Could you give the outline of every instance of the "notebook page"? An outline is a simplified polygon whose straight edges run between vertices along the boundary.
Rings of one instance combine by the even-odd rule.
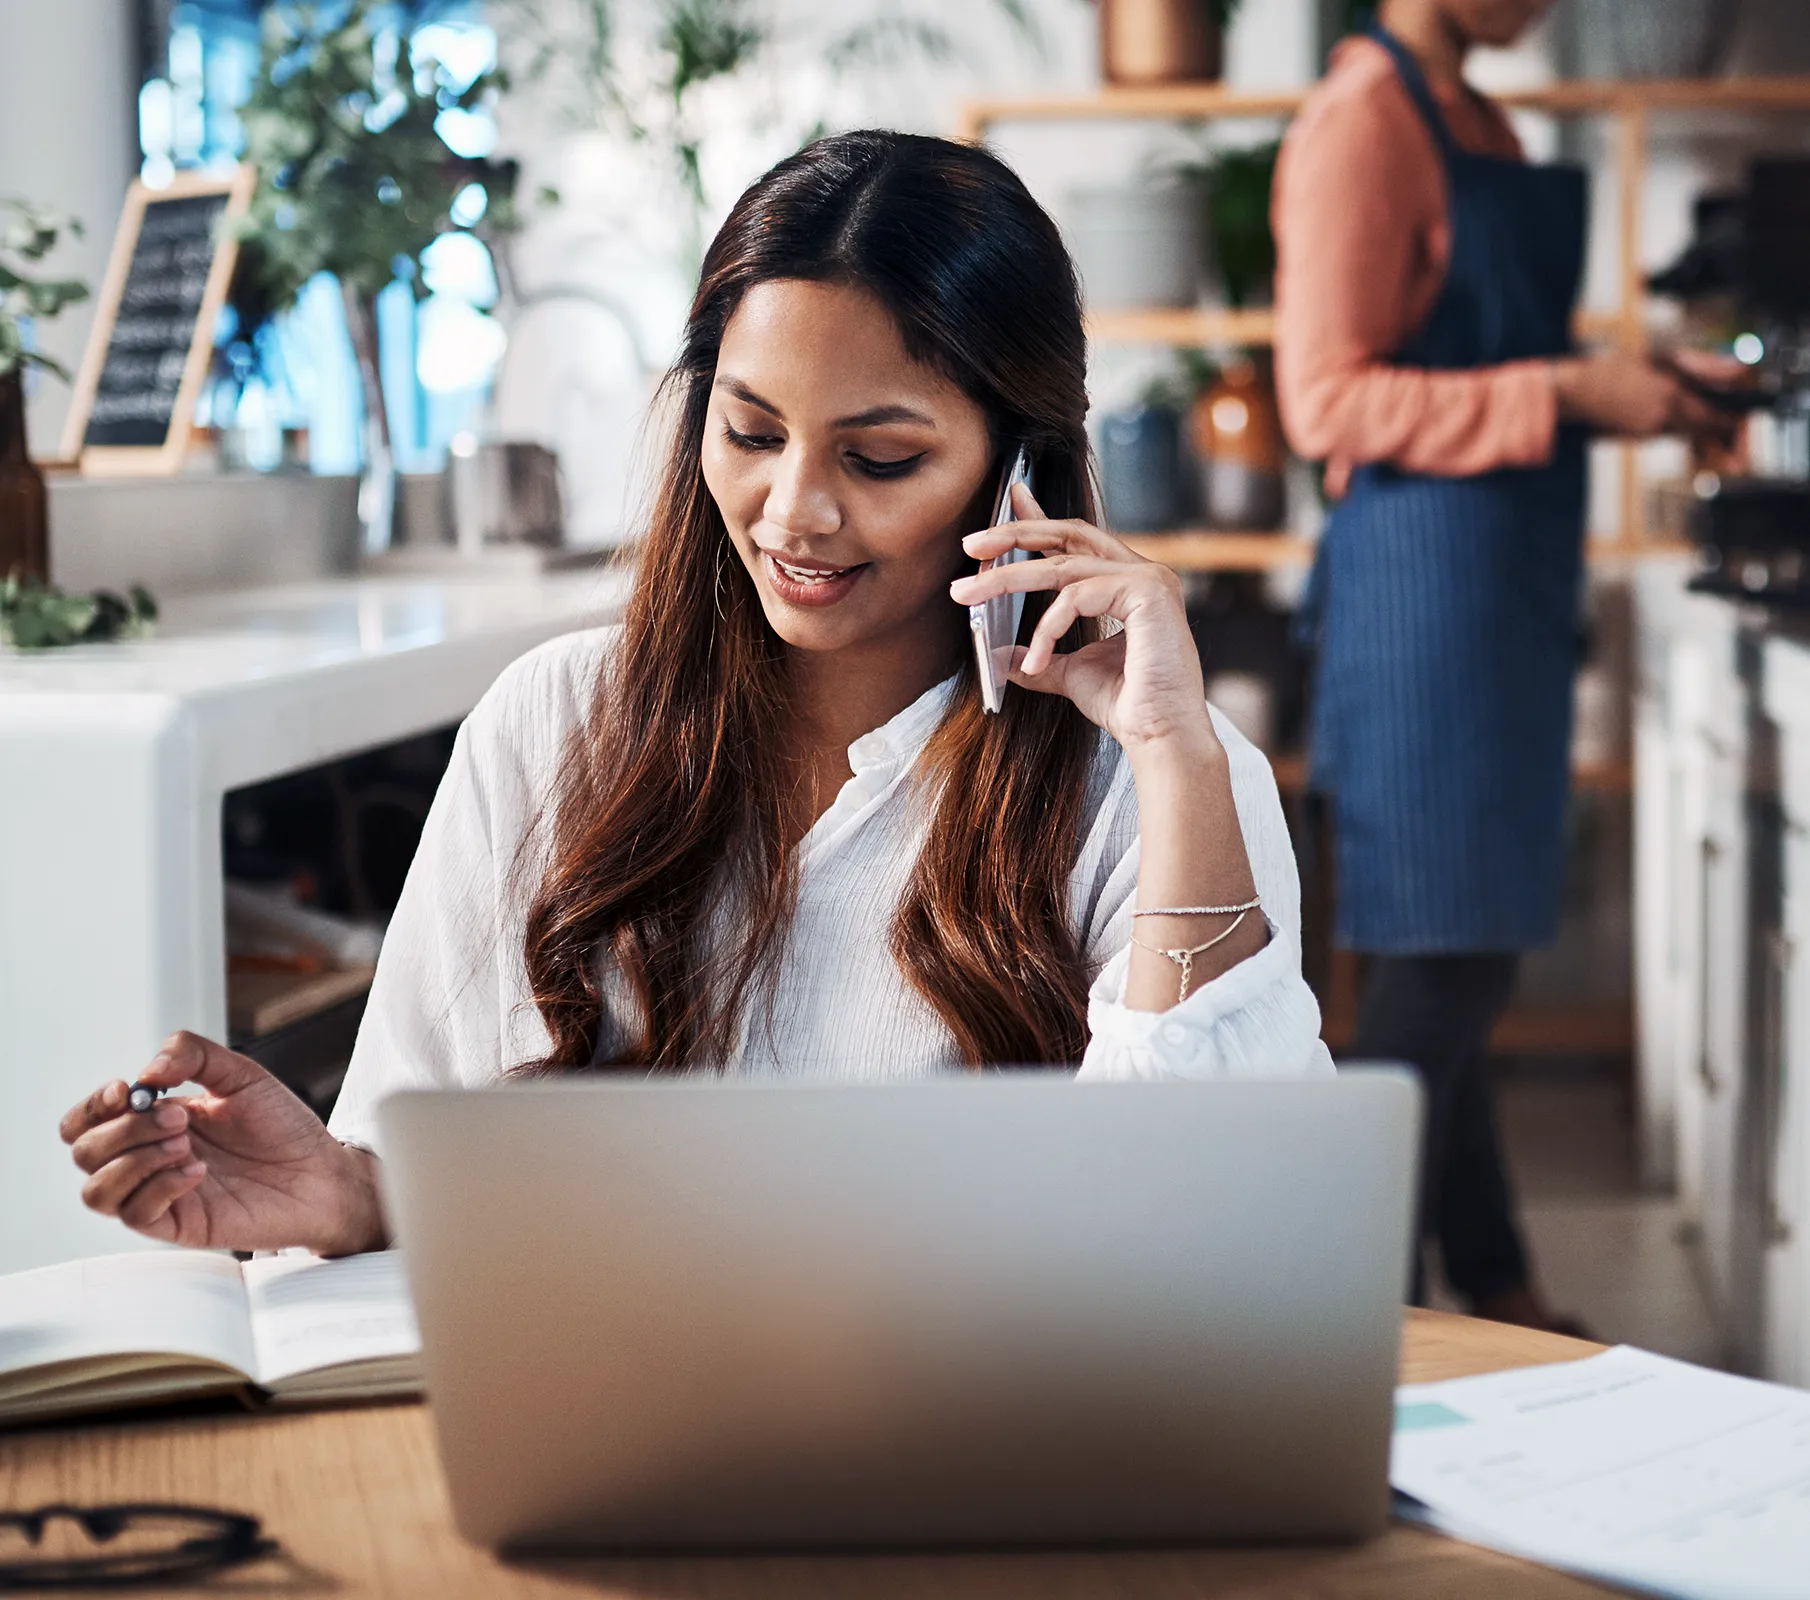
[[[219,1363],[249,1377],[255,1360],[244,1289],[238,1263],[228,1255],[192,1250],[160,1250],[91,1258],[0,1277],[0,1396],[24,1383],[24,1372],[44,1365],[131,1354],[163,1354]]]
[[[1624,1347],[1584,1360],[1398,1389],[1391,1484],[1420,1503],[1405,1513],[1468,1540],[1657,1594],[1720,1600],[1803,1600],[1810,1584],[1810,1393],[1721,1374]]]
[[[354,1363],[416,1354],[421,1344],[399,1252],[385,1251],[328,1260],[300,1254],[256,1258],[243,1264],[256,1356],[253,1371],[259,1383],[271,1388],[298,1374]]]

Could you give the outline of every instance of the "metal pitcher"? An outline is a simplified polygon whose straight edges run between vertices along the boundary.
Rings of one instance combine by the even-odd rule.
[[[456,543],[462,552],[474,553],[488,543],[521,543],[555,548],[564,542],[564,507],[558,456],[541,444],[528,442],[480,443],[466,435],[451,442],[449,472]]]

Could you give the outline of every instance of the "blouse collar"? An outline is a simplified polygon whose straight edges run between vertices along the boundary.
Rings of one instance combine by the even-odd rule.
[[[952,674],[924,693],[886,723],[855,740],[847,749],[850,771],[858,777],[887,767],[898,768],[910,763],[917,755],[941,721],[951,701],[959,674]]]

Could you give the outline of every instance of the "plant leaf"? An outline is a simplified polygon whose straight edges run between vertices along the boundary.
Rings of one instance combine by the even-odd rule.
[[[73,381],[70,371],[58,361],[38,350],[22,352],[21,359],[22,363],[50,372],[65,382]]]

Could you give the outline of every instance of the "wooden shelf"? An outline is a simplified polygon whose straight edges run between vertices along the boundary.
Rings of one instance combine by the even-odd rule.
[[[1491,92],[1491,98],[1510,108],[1562,115],[1622,114],[1659,111],[1810,111],[1810,75],[1757,75],[1714,79],[1655,80],[1565,80],[1530,89]]]
[[[1218,345],[1268,346],[1274,342],[1275,313],[1269,308],[1238,309],[1201,307],[1183,307],[1096,311],[1087,317],[1087,333],[1094,342],[1117,344],[1153,344],[1187,347]],[[1581,311],[1576,320],[1577,336],[1586,341],[1615,338],[1623,333],[1628,320],[1614,311]]]
[[[1189,307],[1099,311],[1087,315],[1087,334],[1094,342],[1120,344],[1158,344],[1186,347],[1217,344],[1270,345],[1274,338],[1274,312],[1267,308],[1242,310]]]
[[[1280,532],[1222,532],[1206,530],[1179,530],[1174,532],[1121,535],[1125,543],[1139,554],[1183,572],[1254,572],[1309,565],[1314,557],[1315,541]]]
[[[1628,1055],[1636,1043],[1632,1003],[1610,1001],[1560,1006],[1514,1005],[1503,1015],[1491,1035],[1490,1051],[1507,1055]]]
[[[976,100],[961,108],[961,135],[977,141],[994,123],[1118,119],[1166,120],[1273,119],[1291,117],[1299,108],[1307,91],[1239,92],[1215,83],[1105,88],[1093,94]],[[1759,76],[1706,80],[1562,81],[1534,88],[1493,93],[1491,97],[1509,108],[1563,115],[1625,114],[1658,111],[1810,111],[1810,76]]]
[[[1574,764],[1571,776],[1573,789],[1604,795],[1630,796],[1634,787],[1633,763],[1624,761]]]
[[[1634,1013],[1630,1000],[1611,999],[1563,1004],[1513,1003],[1493,1030],[1488,1049],[1500,1055],[1590,1055],[1619,1056],[1631,1054],[1635,1045]],[[1355,1032],[1359,1002],[1359,958],[1349,950],[1334,949],[1327,993],[1322,998],[1322,1037],[1334,1052],[1349,1050]]]
[[[1183,529],[1172,532],[1124,534],[1118,536],[1139,555],[1162,562],[1180,572],[1265,572],[1311,565],[1318,544],[1315,540],[1284,532],[1227,532],[1199,529]],[[1586,559],[1594,565],[1687,554],[1693,547],[1685,541],[1594,537],[1586,542]]]
[[[229,1031],[234,1039],[250,1039],[280,1031],[369,990],[375,967],[366,965],[311,973],[283,971],[229,971],[227,979]]]
[[[1575,790],[1601,794],[1627,795],[1632,793],[1634,782],[1632,763],[1627,762],[1580,763],[1572,768],[1571,783]],[[1308,772],[1306,756],[1298,752],[1275,755],[1269,760],[1279,790],[1285,794],[1301,794],[1306,790]]]
[[[1305,755],[1297,752],[1270,757],[1270,763],[1279,791],[1286,795],[1296,795],[1306,793],[1309,763]]]
[[[1661,557],[1676,557],[1690,554],[1695,548],[1689,541],[1669,538],[1644,537],[1635,539],[1593,536],[1586,541],[1586,557],[1591,565],[1605,565]]]
[[[1499,1019],[1488,1045],[1493,1054],[1515,1056],[1581,1055],[1621,1056],[1631,1054],[1636,1043],[1632,1005],[1621,1001],[1567,1006],[1514,1005]],[[1355,1026],[1355,996],[1340,1015],[1328,1008],[1323,1021],[1322,1035],[1329,1048],[1338,1051],[1349,1049]]]

